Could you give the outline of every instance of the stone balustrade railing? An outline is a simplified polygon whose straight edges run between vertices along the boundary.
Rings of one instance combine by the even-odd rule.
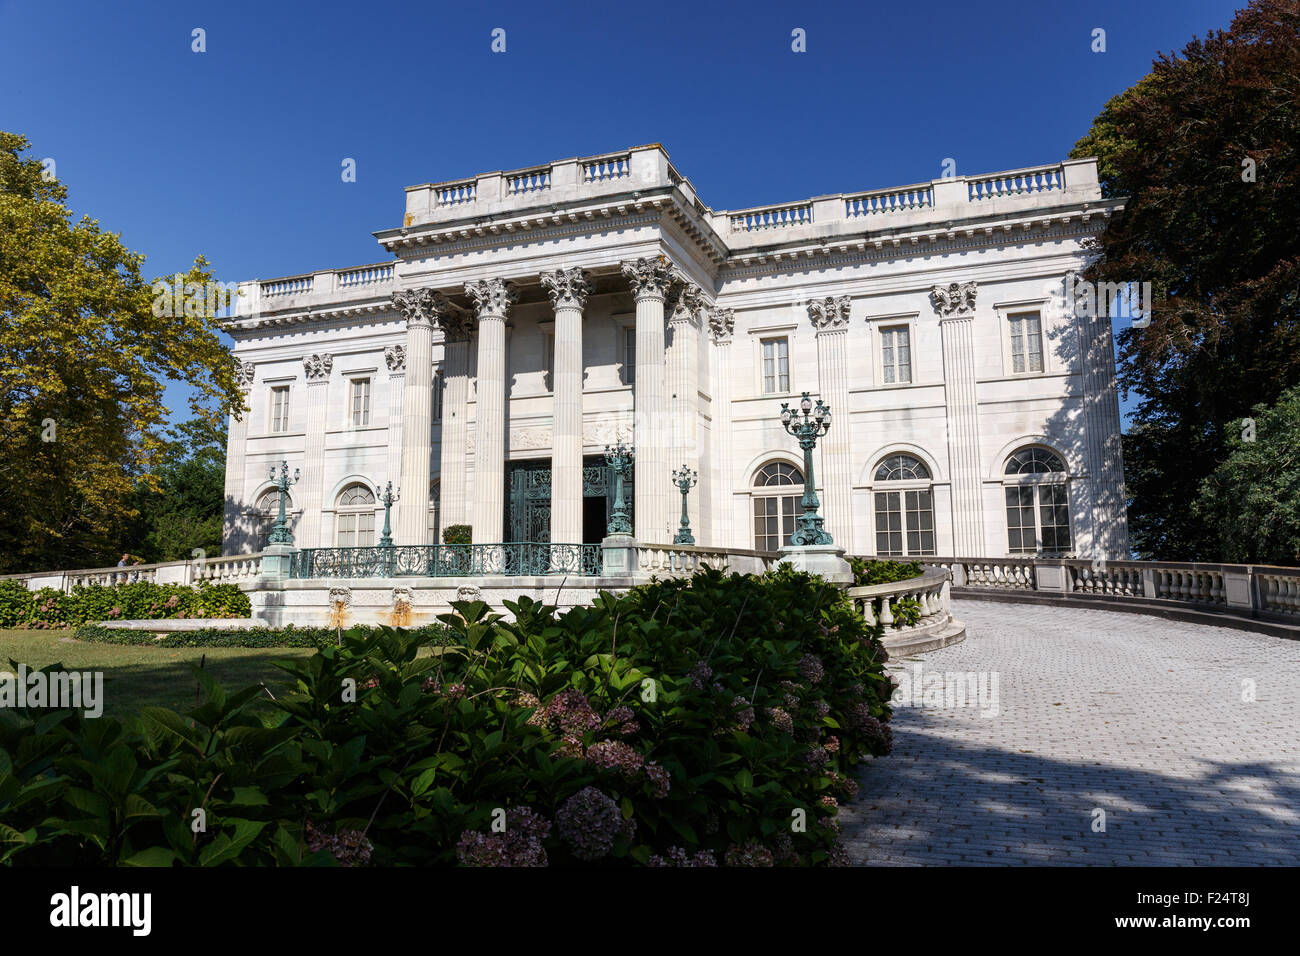
[[[1165,604],[1300,625],[1300,568],[1232,564],[1036,558],[970,558],[922,557],[913,559],[928,567],[941,568],[951,573],[953,587],[961,591],[1032,592],[1058,596],[1109,599],[1122,602]]]
[[[779,557],[778,553],[751,550],[710,548],[696,545],[684,545],[638,544],[637,549],[637,567],[640,573],[662,577],[689,576],[704,567],[732,573],[764,573],[777,563]]]
[[[914,643],[919,637],[940,632],[952,622],[950,599],[951,574],[943,568],[933,567],[924,570],[921,576],[890,583],[847,588],[846,593],[869,625],[883,625],[885,646]],[[906,606],[899,606],[902,601],[911,602]]]
[[[195,585],[201,582],[220,584],[254,580],[261,574],[262,555],[259,553],[117,567],[41,572],[7,575],[2,578],[21,581],[31,592],[51,587],[69,594],[74,587],[98,585],[108,586],[140,582],[167,584]]]

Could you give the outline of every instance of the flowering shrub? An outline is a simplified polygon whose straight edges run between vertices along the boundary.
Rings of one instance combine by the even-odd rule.
[[[234,584],[212,584],[202,581],[195,587],[177,584],[161,585],[148,582],[137,582],[114,585],[75,586],[69,594],[49,587],[30,593],[20,581],[0,581],[0,627],[55,628],[106,620],[139,619],[247,617],[252,611],[248,597]]]
[[[547,866],[551,865],[756,866],[832,865],[844,862],[836,819],[840,805],[855,796],[857,765],[866,756],[888,754],[891,740],[880,631],[866,626],[839,589],[787,567],[759,578],[702,571],[690,579],[658,582],[563,613],[526,599],[512,605],[513,623],[490,614],[482,602],[458,603],[440,632],[356,628],[311,656],[280,662],[295,686],[268,711],[247,712],[260,687],[229,694],[200,669],[195,671],[209,698],[186,717],[154,707],[125,722],[44,717],[41,746],[32,746],[36,714],[0,711],[0,814],[10,838],[0,844],[0,862],[67,863]],[[194,806],[207,807],[209,831],[196,840],[187,823]],[[91,807],[77,795],[87,792],[105,795]]]
[[[849,557],[849,563],[855,578],[855,586],[865,586],[896,582],[920,576],[923,568],[919,562],[899,562],[890,560],[868,559]]]

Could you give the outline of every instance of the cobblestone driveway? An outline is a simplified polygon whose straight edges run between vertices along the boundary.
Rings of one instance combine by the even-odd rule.
[[[845,841],[856,863],[889,865],[1006,864],[1232,865],[1300,863],[1300,642],[1116,612],[957,600],[953,612],[969,628],[964,643],[891,663],[897,679],[914,673],[985,672],[998,675],[999,707],[994,717],[973,706],[896,707],[894,752],[864,769],[858,800],[841,810]],[[1098,809],[1104,811],[1105,832],[1093,832]],[[1243,702],[1253,681],[1255,701]]]

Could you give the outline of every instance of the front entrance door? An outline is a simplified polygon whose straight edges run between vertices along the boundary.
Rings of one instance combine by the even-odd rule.
[[[505,525],[511,542],[550,542],[550,531],[552,488],[550,459],[533,459],[507,463]],[[614,490],[609,468],[602,456],[589,456],[584,459],[583,478],[583,543],[599,543],[604,536],[613,510]],[[632,509],[633,493],[632,483],[630,479],[624,481],[624,498],[630,514]]]

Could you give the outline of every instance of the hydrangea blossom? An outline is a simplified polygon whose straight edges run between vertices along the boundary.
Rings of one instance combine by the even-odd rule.
[[[550,833],[551,823],[528,806],[508,810],[506,814],[506,829],[502,832],[484,832],[468,830],[462,833],[457,845],[457,858],[462,865],[485,867],[546,867],[548,862],[543,842]]]
[[[770,867],[774,865],[773,853],[754,838],[739,845],[734,843],[729,846],[724,855],[724,865],[731,867]]]
[[[592,744],[586,751],[586,759],[602,769],[616,770],[629,780],[637,776],[645,763],[643,756],[627,744],[620,741],[602,741]]]
[[[815,685],[823,679],[824,675],[823,665],[820,659],[814,655],[806,654],[799,663],[799,671],[802,677],[810,683]]]
[[[790,714],[781,708],[774,707],[768,709],[768,715],[771,722],[778,730],[789,735],[793,735],[794,730],[792,718]]]
[[[373,850],[373,846],[361,830],[340,830],[334,834],[330,834],[317,828],[311,821],[307,820],[305,826],[305,841],[309,850],[314,853],[323,850],[327,851],[344,867],[360,866],[369,863]]]
[[[594,787],[588,786],[569,797],[561,806],[556,816],[559,834],[568,844],[576,858],[593,862],[609,854],[616,839],[625,828],[618,805],[613,799]]]
[[[652,855],[649,859],[647,865],[651,867],[717,867],[716,854],[706,849],[697,851],[690,856],[684,848],[674,846],[669,848],[663,855]]]

